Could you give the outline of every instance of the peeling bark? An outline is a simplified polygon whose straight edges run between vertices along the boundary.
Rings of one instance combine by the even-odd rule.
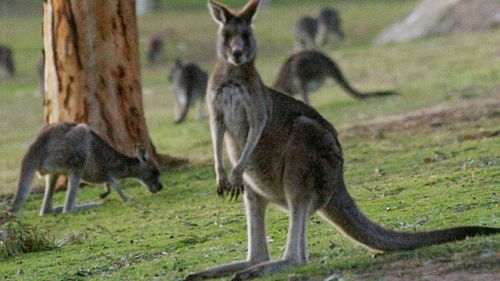
[[[90,0],[86,1],[70,0],[46,0],[44,4],[44,26],[45,72],[45,123],[52,123],[65,121],[72,122],[87,123],[115,148],[128,155],[134,155],[134,144],[139,143],[143,144],[151,156],[169,167],[178,165],[180,160],[167,156],[168,161],[162,161],[164,157],[158,157],[150,140],[145,120],[142,99],[142,89],[140,79],[140,69],[138,36],[135,1],[131,0]]]

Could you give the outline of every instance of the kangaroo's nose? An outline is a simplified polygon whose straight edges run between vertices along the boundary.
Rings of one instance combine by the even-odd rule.
[[[243,54],[241,50],[234,50],[232,54],[235,59],[239,59],[241,58]]]

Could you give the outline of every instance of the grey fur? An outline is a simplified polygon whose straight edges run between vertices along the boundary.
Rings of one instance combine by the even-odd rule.
[[[360,92],[356,89],[347,81],[339,67],[333,60],[326,55],[318,51],[312,50],[295,53],[289,57],[282,66],[279,74],[273,88],[277,90],[292,96],[299,95],[305,103],[309,104],[309,94],[319,89],[324,83],[326,79],[331,78],[337,81],[340,86],[351,96],[358,99],[363,99],[381,96],[396,95],[397,93],[393,91]]]
[[[243,55],[246,60],[235,60],[231,55],[230,43],[233,37],[238,37],[249,30],[259,1],[250,1],[242,11],[236,13],[211,0],[209,5],[215,20],[221,24],[218,39],[218,61],[209,82],[207,99],[209,106],[211,131],[214,145],[215,166],[218,194],[234,197],[244,191],[248,233],[248,255],[245,261],[220,266],[186,276],[186,281],[214,278],[234,274],[232,280],[246,280],[307,263],[307,244],[306,231],[308,219],[317,212],[339,228],[343,233],[367,247],[378,250],[408,249],[466,238],[468,235],[500,233],[500,228],[465,227],[429,232],[403,233],[387,230],[368,220],[358,209],[346,190],[343,179],[343,159],[341,147],[334,127],[310,106],[264,86],[254,66],[255,57]],[[282,258],[276,261],[270,261],[266,238],[265,219],[266,208],[269,202],[276,204],[289,212],[289,227],[286,249]],[[222,163],[223,137],[234,170],[228,178]],[[246,40],[242,53],[248,53],[247,48],[255,49],[255,40]]]
[[[308,16],[304,16],[297,21],[294,26],[295,49],[296,51],[305,50],[310,50],[316,48],[316,39],[318,32],[318,22],[315,18]]]
[[[176,112],[175,123],[178,124],[183,122],[187,116],[190,108],[193,104],[197,103],[197,119],[200,120],[206,117],[204,108],[205,104],[205,96],[208,80],[208,74],[197,65],[193,63],[184,63],[179,60],[176,60],[169,75],[169,81],[171,82],[176,101]]]
[[[324,45],[328,43],[330,39],[331,35],[336,35],[340,40],[344,40],[344,34],[341,21],[340,14],[337,9],[331,8],[324,8],[319,11],[317,20],[318,24],[318,29],[317,40],[320,44]]]
[[[16,71],[12,48],[8,47],[9,46],[0,45],[0,75],[3,71],[3,73],[10,77],[14,76]]]
[[[45,85],[45,63],[44,56],[42,56],[39,60],[36,67],[36,73],[38,77],[39,83],[39,85],[37,90],[35,93],[36,96],[44,97]]]
[[[164,39],[159,35],[155,35],[150,38],[147,53],[147,59],[150,64],[157,64],[161,63],[161,61],[165,59],[165,46]]]
[[[160,173],[156,164],[149,159],[142,145],[136,145],[136,157],[129,157],[117,151],[103,140],[99,135],[84,124],[66,123],[58,123],[45,126],[27,151],[22,161],[20,179],[10,212],[17,213],[22,207],[29,193],[35,172],[46,176],[46,188],[40,214],[44,215],[48,213],[61,211],[64,213],[73,212],[102,204],[96,203],[76,206],[76,193],[81,181],[94,184],[109,183],[119,192],[122,199],[126,199],[115,180],[131,177],[137,178],[148,187],[151,192],[157,192],[163,188],[159,178]],[[68,175],[68,187],[64,206],[53,208],[52,203],[54,189],[58,175]]]

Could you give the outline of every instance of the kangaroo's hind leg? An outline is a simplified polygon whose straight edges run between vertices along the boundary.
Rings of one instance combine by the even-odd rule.
[[[262,276],[271,272],[280,271],[302,265],[307,263],[307,250],[306,227],[308,219],[312,214],[315,201],[306,194],[293,199],[288,202],[289,226],[286,250],[282,259],[276,261],[264,262],[253,266],[237,273],[232,280],[246,280]]]
[[[269,255],[268,251],[265,224],[265,214],[268,202],[266,199],[256,193],[247,186],[246,185],[244,196],[247,220],[248,240],[248,255],[246,261],[232,263],[215,267],[201,272],[189,275],[185,279],[185,281],[200,280],[220,277],[230,275],[255,265],[269,260]]]
[[[76,197],[78,189],[80,185],[80,180],[83,173],[81,169],[77,169],[70,172],[68,176],[68,183],[66,196],[65,201],[63,208],[63,213],[67,213],[76,211]]]
[[[56,184],[58,179],[58,175],[46,175],[45,178],[45,191],[43,200],[40,212],[40,216],[43,216],[49,213],[54,212],[53,205],[53,196]]]
[[[293,132],[287,145],[283,167],[283,183],[289,217],[289,225],[286,249],[282,259],[275,261],[258,264],[236,274],[232,280],[245,280],[262,276],[267,273],[283,270],[306,264],[308,260],[307,251],[307,237],[306,232],[308,219],[332,197],[332,191],[329,187],[336,178],[328,172],[332,167],[330,162],[335,161],[334,143],[331,143],[330,133],[324,130],[316,122],[305,117],[300,117],[295,121]]]
[[[77,169],[70,172],[68,176],[68,184],[65,202],[63,207],[58,207],[54,208],[54,212],[59,212],[62,208],[62,212],[65,213],[75,212],[87,209],[93,207],[102,205],[102,203],[90,203],[82,205],[76,206],[76,197],[78,189],[80,185],[80,182],[83,172],[81,169]]]

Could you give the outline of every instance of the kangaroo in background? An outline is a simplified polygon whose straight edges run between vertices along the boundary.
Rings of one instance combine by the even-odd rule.
[[[38,77],[39,81],[39,85],[37,91],[36,89],[35,96],[37,96],[44,97],[45,83],[45,63],[44,56],[40,56],[42,57],[38,60],[36,67],[36,73]]]
[[[12,49],[9,47],[4,45],[0,45],[0,75],[2,72],[9,77],[14,77],[15,73],[15,66]]]
[[[147,54],[147,59],[150,64],[159,64],[165,57],[165,46],[164,39],[159,35],[155,35],[150,38]]]
[[[344,37],[344,33],[342,29],[340,14],[337,9],[331,8],[324,8],[319,11],[317,20],[318,28],[318,33],[317,38],[319,43],[323,45],[327,44],[330,38],[330,34],[335,34],[342,41]]]
[[[337,64],[327,56],[321,52],[312,50],[313,51],[304,51],[291,55],[282,66],[277,79],[274,84],[273,88],[284,93],[291,95],[300,95],[302,99],[305,103],[309,104],[309,93],[316,91],[323,85],[327,78],[334,78],[342,88],[350,95],[358,99],[363,99],[381,96],[394,95],[398,93],[391,91],[380,91],[363,93],[352,87],[345,78]]]
[[[171,82],[176,99],[176,112],[175,123],[178,124],[184,121],[192,104],[197,102],[197,119],[199,120],[205,118],[204,105],[205,94],[206,92],[208,80],[208,74],[197,65],[193,63],[184,63],[179,60],[176,60],[169,75],[169,81]]]
[[[234,274],[232,280],[245,280],[308,263],[306,231],[309,219],[316,211],[346,235],[368,248],[378,251],[386,251],[415,248],[462,239],[473,235],[500,233],[500,229],[483,227],[462,227],[426,232],[407,233],[388,230],[371,221],[361,213],[347,191],[343,177],[343,160],[342,151],[335,128],[310,106],[265,86],[255,68],[256,44],[253,34],[252,23],[259,4],[259,0],[250,1],[241,11],[236,12],[214,1],[209,1],[209,7],[215,21],[219,23],[217,42],[217,63],[209,81],[207,96],[214,149],[215,168],[218,194],[222,196],[229,195],[236,197],[243,192],[247,219],[248,235],[248,253],[247,260],[220,266],[186,276],[186,281],[214,278]],[[270,261],[267,243],[265,221],[266,208],[271,201],[289,212],[289,224],[288,237],[284,256],[276,261]],[[224,137],[229,158],[233,166],[232,174],[227,177],[222,159]]]
[[[316,45],[315,41],[318,33],[318,23],[316,19],[312,17],[308,16],[304,16],[297,21],[294,26],[294,31],[295,45],[294,49],[297,51],[304,50],[308,50],[315,49]]]
[[[105,183],[108,191],[110,185],[117,190],[124,201],[126,198],[116,180],[131,177],[138,178],[153,194],[163,188],[159,178],[160,174],[158,167],[148,157],[142,145],[136,145],[136,157],[129,157],[117,151],[102,139],[99,135],[84,124],[66,123],[58,123],[45,126],[29,148],[22,161],[20,177],[17,190],[10,212],[17,213],[21,208],[26,200],[30,190],[35,172],[46,175],[46,187],[40,214],[42,216],[48,213],[57,212],[69,213],[100,205],[103,203],[94,203],[77,206],[76,201],[77,191],[81,181],[95,184]],[[58,175],[68,175],[68,186],[64,206],[54,208],[52,204],[53,193]]]

